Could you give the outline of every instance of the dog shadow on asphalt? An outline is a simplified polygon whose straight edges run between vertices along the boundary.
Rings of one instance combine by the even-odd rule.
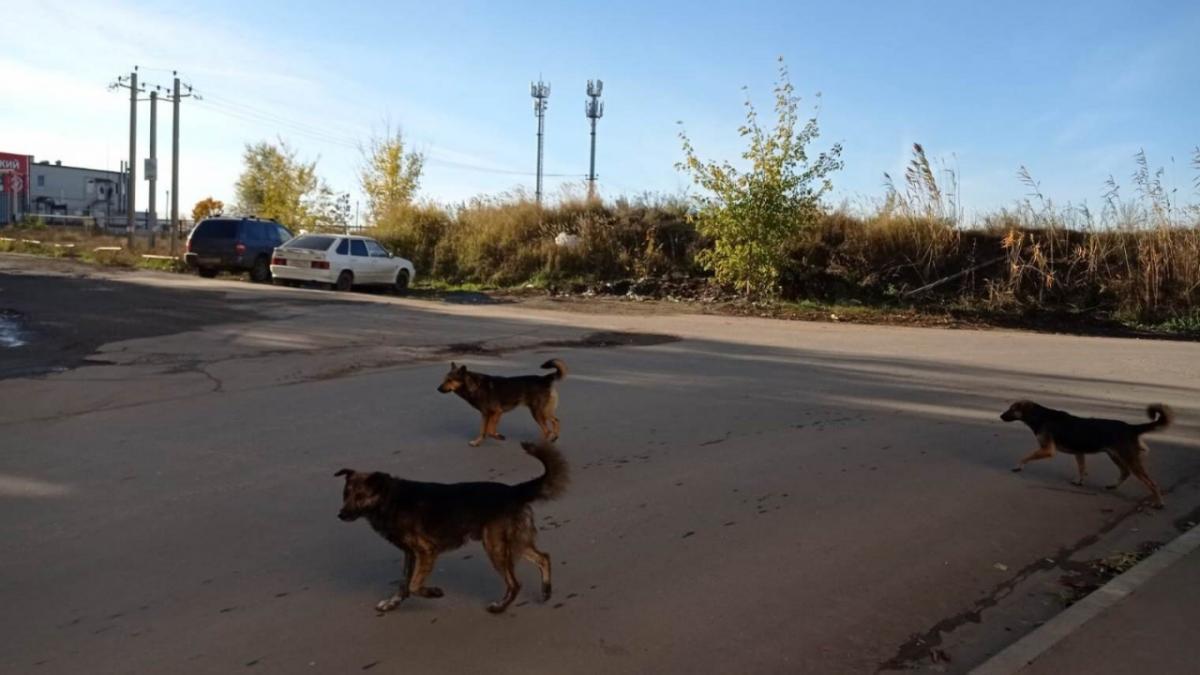
[[[397,549],[386,550],[383,546],[391,546],[375,537],[368,537],[358,528],[338,528],[353,531],[344,539],[338,538],[340,555],[329,558],[323,568],[326,587],[335,592],[358,597],[364,611],[369,611],[386,594],[399,585],[404,560]],[[451,607],[459,609],[480,610],[503,593],[505,585],[496,575],[484,551],[475,543],[439,557],[431,575],[432,583],[445,589],[446,597],[437,599],[413,598],[405,602],[402,607],[390,613],[402,615],[418,612],[439,612]],[[516,571],[523,588],[511,609],[543,605],[537,597],[537,571],[518,566]]]

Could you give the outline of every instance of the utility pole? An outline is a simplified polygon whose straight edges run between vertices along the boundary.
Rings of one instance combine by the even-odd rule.
[[[128,88],[130,92],[130,145],[126,179],[128,247],[133,248],[136,219],[136,158],[137,104],[139,100],[138,94],[146,91],[146,87],[139,87],[137,65],[129,77],[119,76],[109,89]],[[182,94],[179,74],[174,73],[174,90],[167,98],[173,103],[172,186],[167,198],[171,205],[171,254],[175,254],[179,220],[178,211],[179,189],[178,171],[179,147],[179,104],[182,98],[192,97],[201,98],[198,94],[193,93],[191,85],[182,85],[188,92]],[[149,208],[147,214],[147,223],[153,245],[155,235],[154,226],[157,222],[156,205],[157,161],[157,137],[156,116],[157,102],[164,87],[155,85],[150,97],[151,107],[151,124],[150,157],[146,162],[146,178],[150,183]]]
[[[594,81],[589,80],[587,84],[587,93],[589,100],[585,102],[585,113],[590,122],[591,131],[590,164],[588,179],[588,197],[591,201],[596,198],[595,182],[596,178],[595,168],[596,148],[596,133],[597,121],[603,116],[604,104],[599,99],[602,92],[603,82],[598,79]]]
[[[120,177],[119,182],[116,188],[119,201],[119,203],[124,203],[126,199],[125,187],[124,186],[126,178],[126,169],[124,160],[119,160],[119,173]],[[107,214],[111,216],[111,213]],[[107,219],[106,221],[106,227],[107,225]]]
[[[130,92],[130,124],[128,169],[126,186],[127,210],[127,245],[131,250],[134,245],[134,233],[136,222],[136,152],[137,110],[138,94],[145,90],[139,89],[137,65],[128,78],[121,76],[110,88],[128,88]]]
[[[179,174],[179,142],[180,120],[180,102],[181,98],[180,81],[177,72],[173,72],[173,94],[172,98],[173,116],[172,139],[172,169],[171,190],[168,192],[171,212],[170,217],[170,243],[169,250],[172,257],[176,254],[176,241],[179,235],[179,213],[178,196]]]
[[[539,78],[538,83],[531,83],[531,95],[534,99],[534,107],[535,115],[538,120],[537,147],[536,200],[539,207],[541,206],[543,193],[543,154],[544,120],[550,94],[550,85]]]
[[[179,145],[180,123],[180,103],[182,98],[193,96],[192,85],[186,85],[188,92],[185,96],[181,91],[181,83],[177,72],[173,72],[173,93],[171,98],[173,106],[172,157],[172,186],[170,191],[171,219],[170,253],[173,257],[176,252],[176,240],[179,234],[180,225],[179,214]]]
[[[136,224],[136,154],[137,110],[138,82],[137,65],[130,76],[130,100],[129,169],[127,192],[127,246],[132,250],[134,246],[134,236]]]
[[[343,193],[336,198],[335,206],[336,220],[341,221],[344,234],[349,235],[350,227],[350,213],[349,211],[350,193]]]
[[[146,162],[145,169],[145,177],[149,184],[147,219],[147,226],[151,251],[155,245],[155,233],[157,222],[156,201],[157,191],[157,110],[158,92],[157,88],[150,92],[150,126],[149,157]]]

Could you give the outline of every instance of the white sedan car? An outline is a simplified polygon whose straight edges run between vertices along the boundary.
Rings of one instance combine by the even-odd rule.
[[[330,234],[305,234],[288,241],[274,249],[270,267],[271,274],[276,281],[283,284],[314,283],[325,284],[337,290],[346,291],[357,285],[389,286],[399,293],[404,293],[415,276],[414,266],[409,260],[394,256],[375,240],[368,237]]]

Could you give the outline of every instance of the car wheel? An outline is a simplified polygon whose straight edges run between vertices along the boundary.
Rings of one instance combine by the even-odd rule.
[[[199,268],[198,273],[200,277],[207,278],[211,279],[216,277],[218,273],[218,270],[211,268]]]
[[[261,257],[256,259],[252,268],[249,274],[250,280],[256,283],[264,283],[271,280],[271,273],[269,268],[269,264],[266,258]]]
[[[397,295],[403,295],[407,294],[409,286],[409,275],[408,271],[403,269],[398,272],[393,289]]]
[[[342,271],[333,285],[334,290],[345,292],[352,290],[353,284],[353,274],[349,271]]]

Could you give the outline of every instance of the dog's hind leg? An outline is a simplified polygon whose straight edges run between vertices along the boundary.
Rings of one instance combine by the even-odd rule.
[[[531,406],[530,408],[532,416],[540,430],[543,440],[551,441],[551,429],[544,408]]]
[[[552,568],[550,556],[536,547],[536,526],[534,525],[532,513],[527,510],[525,516],[520,523],[517,537],[523,557],[537,566],[541,575],[542,597],[543,602],[548,601],[552,593]]]
[[[430,551],[423,551],[417,550],[415,569],[410,579],[408,587],[409,592],[424,598],[439,598],[443,596],[443,591],[437,587],[427,587],[423,585],[431,572],[437,555]]]
[[[516,597],[520,589],[520,585],[515,574],[510,535],[508,530],[509,522],[505,522],[485,526],[484,530],[483,545],[494,567],[502,576],[506,585],[506,592],[501,600],[488,605],[487,610],[492,613],[503,613]]]
[[[538,567],[541,575],[541,580],[542,602],[548,601],[551,597],[552,593],[551,570],[551,560],[548,554],[537,549],[533,543],[528,544],[523,552],[523,556]]]
[[[1086,465],[1086,456],[1082,454],[1076,454],[1075,456],[1078,472],[1078,478],[1071,483],[1077,486],[1081,486],[1084,484],[1084,480],[1087,474]]]
[[[403,577],[400,582],[397,592],[390,597],[379,602],[376,606],[377,611],[384,612],[390,611],[396,608],[410,595],[409,588],[410,581],[414,571],[414,567],[415,557],[410,551],[404,550],[404,570]]]
[[[560,425],[559,420],[556,415],[556,411],[558,400],[558,393],[555,388],[551,393],[547,408],[547,416],[549,423],[553,426],[552,435],[548,440],[551,442],[557,441],[560,435]]]
[[[1109,450],[1108,454],[1114,463],[1120,470],[1120,476],[1116,482],[1105,486],[1107,490],[1116,490],[1129,477],[1131,473],[1125,461],[1116,452]]]
[[[1160,509],[1164,508],[1164,502],[1159,488],[1155,482],[1149,475],[1144,466],[1142,460],[1144,455],[1148,450],[1145,445],[1139,442],[1140,453],[1133,455],[1129,463],[1131,472],[1137,478],[1149,489],[1153,497],[1153,505],[1155,509]]]

